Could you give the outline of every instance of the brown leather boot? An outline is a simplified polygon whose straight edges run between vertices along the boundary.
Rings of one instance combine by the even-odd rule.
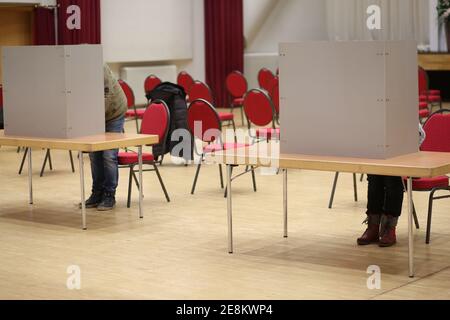
[[[363,235],[359,238],[357,240],[358,245],[363,246],[368,245],[379,242],[380,219],[380,215],[376,215],[368,214],[368,216],[367,220],[368,226],[366,230]]]
[[[379,246],[382,247],[390,247],[396,244],[397,243],[396,236],[396,228],[398,221],[398,217],[394,217],[389,215],[383,215],[381,221]]]

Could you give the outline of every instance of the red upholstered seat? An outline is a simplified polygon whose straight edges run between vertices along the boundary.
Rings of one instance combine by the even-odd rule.
[[[428,109],[428,103],[424,102],[420,102],[419,105],[419,109]]]
[[[419,102],[428,102],[428,99],[426,95],[420,95],[419,98]]]
[[[145,109],[137,109],[136,112],[133,110],[128,110],[125,115],[126,117],[133,118],[137,116],[140,119],[142,119],[145,113]]]
[[[242,106],[244,102],[244,99],[242,98],[236,98],[238,99],[234,99],[233,102],[233,106]]]
[[[119,165],[130,165],[138,163],[138,154],[133,152],[120,152],[118,156],[118,159]],[[154,161],[154,158],[153,154],[147,153],[143,153],[143,161],[146,162],[150,162]]]
[[[204,152],[207,153],[218,152],[218,151],[235,149],[248,147],[249,146],[248,144],[234,143],[227,143],[223,144],[223,146],[220,144],[212,144],[208,145],[204,148]]]
[[[275,139],[279,139],[280,135],[280,129],[278,128],[274,129],[270,128],[263,128],[261,129],[257,129],[256,132],[256,136],[259,138],[265,138],[270,139],[274,138]]]
[[[440,96],[430,96],[432,95],[428,96],[428,101],[431,102],[441,102],[441,100],[442,100]]]
[[[231,113],[219,113],[219,117],[221,121],[232,121],[234,119],[234,115]]]
[[[449,177],[445,176],[439,176],[441,177],[432,178],[428,178],[414,179],[413,182],[413,190],[418,191],[429,191],[435,188],[447,188],[449,185]]]
[[[421,109],[423,110],[419,110],[419,116],[420,118],[424,118],[429,117],[430,113],[429,110],[425,109]]]
[[[423,91],[419,94],[424,95],[439,96],[441,96],[441,91],[439,90],[430,90],[426,91],[427,90]]]

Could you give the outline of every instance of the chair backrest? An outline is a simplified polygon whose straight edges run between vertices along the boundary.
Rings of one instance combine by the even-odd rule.
[[[237,71],[232,71],[227,77],[226,82],[226,86],[228,91],[233,98],[242,98],[246,93],[248,89],[248,86],[247,81],[245,77],[241,72]]]
[[[270,90],[270,85],[272,81],[275,76],[274,75],[270,70],[266,68],[263,68],[259,71],[258,76],[258,81],[260,88],[265,90],[269,92]]]
[[[428,90],[428,76],[426,72],[422,67],[418,67],[418,71],[419,89],[419,95],[426,94],[427,94]]]
[[[279,115],[280,109],[279,87],[279,84],[278,77],[276,77],[274,82],[272,84],[272,88],[270,92],[270,96],[272,100],[275,110],[276,114]]]
[[[271,100],[267,94],[263,91],[259,89],[251,89],[246,95],[244,99],[244,110],[248,120],[248,124],[250,128],[252,123],[260,127],[264,127],[272,123],[272,127],[275,128],[274,116],[275,114],[275,108]]]
[[[182,87],[183,87],[186,93],[188,93],[190,89],[191,86],[193,85],[194,81],[193,77],[188,73],[184,71],[181,71],[178,75],[177,80],[177,84]]]
[[[212,92],[208,85],[200,81],[194,81],[194,82],[190,88],[188,93],[189,95],[189,100],[192,101],[199,99],[207,100],[210,104],[214,104],[214,101]]]
[[[421,151],[438,152],[450,152],[450,110],[443,109],[436,112],[432,114],[424,124],[424,130],[426,134],[426,138],[421,147]]]
[[[148,106],[144,114],[141,125],[141,134],[158,135],[159,139],[159,144],[165,144],[168,133],[170,126],[170,112],[168,107],[164,101],[160,100],[153,100]]]
[[[195,137],[205,142],[210,143],[216,141],[218,138],[220,141],[221,123],[219,116],[217,112],[210,102],[203,99],[197,99],[192,101],[188,109],[188,125],[191,132]],[[196,122],[201,124],[201,131],[196,129]],[[218,132],[215,135],[213,131]],[[210,134],[204,134],[208,132]]]
[[[134,93],[132,89],[126,82],[122,80],[118,80],[119,83],[121,87],[124,92],[127,99],[127,105],[129,109],[135,107],[135,97]]]
[[[156,87],[160,84],[162,83],[161,79],[154,75],[149,75],[145,80],[144,85],[144,89],[146,94],[150,93]]]

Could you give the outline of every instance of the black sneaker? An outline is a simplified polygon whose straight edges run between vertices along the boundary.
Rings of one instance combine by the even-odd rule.
[[[100,203],[102,202],[103,196],[103,192],[101,191],[93,191],[90,197],[86,200],[85,204],[86,208],[90,209],[91,208],[97,208]],[[81,208],[81,203],[79,204],[80,208]]]
[[[99,211],[109,211],[113,209],[114,209],[116,202],[114,194],[106,192],[103,195],[103,197],[101,203],[98,204],[97,209]]]

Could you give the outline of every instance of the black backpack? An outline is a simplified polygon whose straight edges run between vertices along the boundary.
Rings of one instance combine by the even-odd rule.
[[[170,126],[168,135],[166,141],[153,147],[153,153],[156,158],[158,158],[166,153],[170,152],[172,156],[184,158],[186,160],[192,160],[193,157],[192,152],[189,154],[173,154],[173,148],[183,140],[177,141],[171,141],[172,133],[178,129],[184,129],[189,132],[187,113],[186,93],[182,87],[169,82],[164,82],[159,85],[150,92],[146,96],[149,101],[160,100],[164,101],[168,106],[170,113]],[[190,144],[192,149],[193,144],[191,135],[189,133]]]

